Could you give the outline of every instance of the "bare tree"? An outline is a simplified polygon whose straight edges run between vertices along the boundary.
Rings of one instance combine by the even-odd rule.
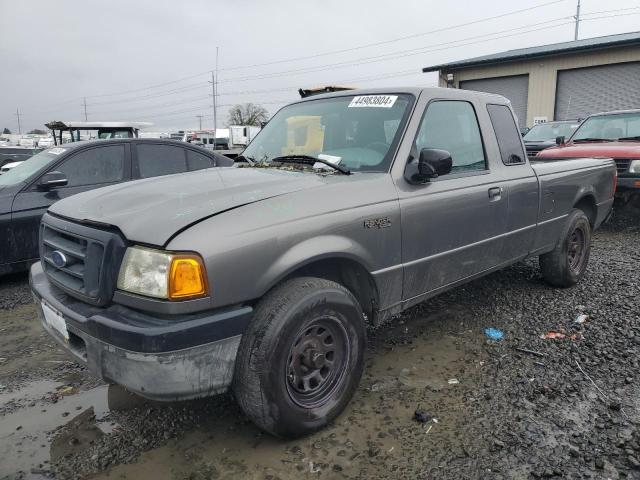
[[[266,122],[269,118],[269,113],[263,106],[250,103],[246,103],[244,104],[239,104],[234,106],[229,110],[229,114],[227,122],[228,125],[238,125],[259,126],[262,122]]]
[[[11,134],[11,131],[7,128],[6,127],[4,128],[2,133],[5,134]]]

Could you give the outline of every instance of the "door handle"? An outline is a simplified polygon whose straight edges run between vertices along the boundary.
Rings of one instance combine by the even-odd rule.
[[[488,193],[489,198],[493,200],[499,200],[501,197],[502,192],[503,194],[503,188],[501,187],[491,187],[493,188],[489,188]]]

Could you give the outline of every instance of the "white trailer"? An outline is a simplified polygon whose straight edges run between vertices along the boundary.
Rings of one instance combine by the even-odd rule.
[[[230,148],[244,146],[248,145],[255,136],[261,129],[261,127],[255,126],[230,126],[229,129],[230,144]]]

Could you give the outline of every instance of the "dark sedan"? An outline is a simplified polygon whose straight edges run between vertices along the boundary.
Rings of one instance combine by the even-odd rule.
[[[567,121],[555,121],[538,124],[533,126],[523,137],[528,158],[536,157],[537,153],[545,149],[556,145],[556,137],[562,137],[569,138],[580,124],[580,120],[571,120]]]
[[[232,166],[233,160],[210,151],[182,142],[168,140],[131,138],[70,143],[40,152],[0,177],[0,274],[23,270],[39,257],[38,248],[38,232],[40,219],[49,206],[61,199],[77,193],[127,181],[216,167]]]

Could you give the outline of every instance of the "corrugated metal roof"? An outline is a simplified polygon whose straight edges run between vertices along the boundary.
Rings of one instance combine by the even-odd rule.
[[[441,70],[450,71],[480,65],[487,65],[497,63],[504,63],[533,58],[587,50],[597,50],[615,47],[633,45],[640,45],[640,32],[631,32],[627,33],[605,36],[533,47],[511,50],[504,52],[467,59],[423,68],[423,72],[429,72]]]

